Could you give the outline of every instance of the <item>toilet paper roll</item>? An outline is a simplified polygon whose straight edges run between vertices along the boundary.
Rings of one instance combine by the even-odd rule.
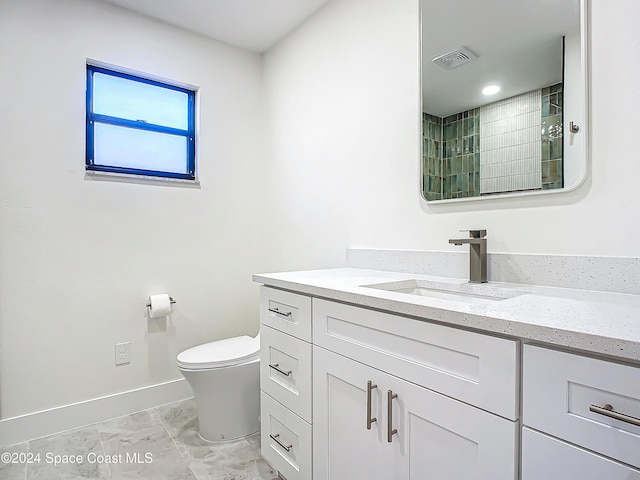
[[[159,294],[155,295],[149,295],[149,302],[150,305],[149,310],[149,314],[151,318],[163,317],[169,315],[171,312],[171,300],[168,294]]]

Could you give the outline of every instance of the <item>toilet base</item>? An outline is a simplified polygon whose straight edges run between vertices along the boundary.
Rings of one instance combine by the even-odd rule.
[[[256,433],[260,431],[260,421],[259,358],[244,364],[207,370],[180,370],[193,389],[197,407],[200,437],[207,442],[217,443],[240,439]]]

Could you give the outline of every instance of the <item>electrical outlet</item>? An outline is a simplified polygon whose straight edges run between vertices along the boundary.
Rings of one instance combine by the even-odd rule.
[[[130,363],[130,342],[115,344],[115,365],[118,365]]]

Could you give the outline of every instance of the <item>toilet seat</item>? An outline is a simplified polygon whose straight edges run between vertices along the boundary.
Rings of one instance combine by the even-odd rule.
[[[193,347],[184,351],[177,356],[177,363],[179,368],[191,370],[200,370],[218,368],[238,365],[259,359],[260,355],[260,345],[258,337],[242,336],[238,336],[204,344]]]

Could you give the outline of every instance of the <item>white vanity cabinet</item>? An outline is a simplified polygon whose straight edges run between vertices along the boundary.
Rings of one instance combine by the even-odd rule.
[[[417,320],[313,298],[314,373],[313,398],[313,471],[315,480],[438,478],[442,479],[513,480],[517,478],[518,433],[519,423],[473,406],[477,404],[517,419],[518,365],[518,347],[517,342],[454,329]]]
[[[640,367],[532,345],[521,346],[521,341],[477,333],[427,321],[263,286],[261,293],[261,375],[262,455],[288,480],[416,479],[429,478],[441,480],[602,480],[640,480]]]
[[[522,480],[565,480],[570,472],[573,479],[640,480],[640,368],[617,363],[530,345],[524,347],[523,374],[523,405]]]
[[[438,479],[493,480],[516,478],[517,436],[518,424],[468,405],[322,348],[314,345],[314,385],[313,478],[332,480],[363,478],[374,480],[430,478]]]
[[[280,472],[287,480],[310,480],[312,475],[312,370],[311,321],[311,298],[306,296],[262,286],[261,291],[260,319],[261,323],[261,351],[260,372],[261,394],[261,452],[264,458]]]

